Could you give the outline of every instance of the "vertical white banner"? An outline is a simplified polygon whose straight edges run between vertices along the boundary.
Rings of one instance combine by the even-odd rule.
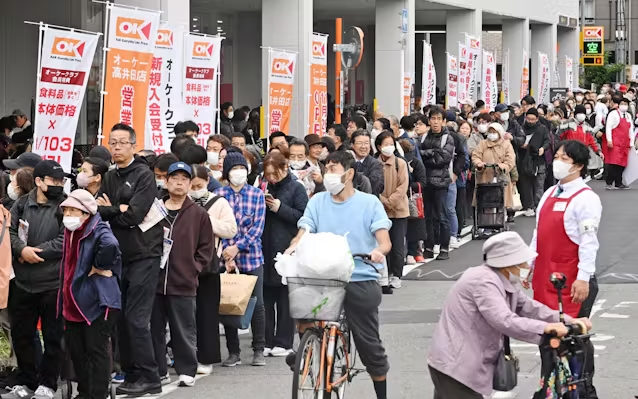
[[[269,49],[268,75],[268,98],[267,133],[279,131],[289,134],[290,122],[292,110],[293,89],[294,85],[295,69],[297,54],[271,49]],[[343,100],[345,96],[340,97]]]
[[[502,91],[503,93],[502,102],[506,104],[510,104],[510,52],[508,48],[503,54],[502,73]]]
[[[567,56],[565,58],[565,63],[566,71],[565,69],[566,83],[566,87],[570,90],[575,89],[574,82],[573,59]]]
[[[323,135],[327,130],[327,110],[328,106],[327,95],[327,46],[328,36],[314,33],[311,36],[311,62],[309,66],[310,72],[310,101],[309,126],[307,134],[314,134]]]
[[[403,115],[410,115],[410,109],[412,82],[412,74],[409,72],[404,72],[403,81]]]
[[[454,107],[458,107],[458,65],[456,57],[448,53],[447,56],[447,76],[446,95],[447,101],[446,108]]]
[[[483,51],[482,79],[482,85],[483,89],[480,96],[485,103],[485,109],[493,111],[497,101],[497,94],[498,92],[496,82],[497,82],[495,57],[492,52]]]
[[[466,77],[466,90],[468,98],[476,102],[478,99],[477,87],[478,83],[479,66],[481,65],[480,55],[481,49],[481,43],[480,38],[466,34],[466,42],[465,44],[468,50],[468,57]]]
[[[74,141],[78,122],[91,67],[99,37],[97,34],[88,34],[50,28],[40,27],[43,31],[44,38],[40,44],[41,60],[38,71],[40,75],[37,79],[37,101],[34,125],[34,137],[33,152],[41,155],[43,159],[49,159],[57,161],[67,173],[71,172]]]
[[[184,33],[182,28],[161,22],[157,35],[149,80],[149,91],[148,96],[145,144],[144,148],[151,149],[157,154],[170,153],[170,145],[174,137],[174,127],[177,122],[182,121],[182,110],[183,48]]]
[[[458,85],[458,99],[460,103],[468,99],[468,94],[467,90],[468,86],[467,79],[468,81],[467,68],[469,57],[468,47],[462,43],[459,42],[459,62]]]
[[[536,102],[539,104],[548,104],[550,100],[550,90],[551,76],[550,65],[548,55],[544,53],[538,52],[538,69],[537,74],[538,78],[537,85]]]
[[[431,45],[425,41],[423,41],[424,46],[424,50],[422,86],[422,99],[421,104],[424,106],[429,104],[433,105],[436,104],[436,75],[435,66],[433,60]]]
[[[200,130],[197,140],[198,144],[206,147],[208,137],[215,132],[215,125],[219,104],[217,104],[218,98],[218,72],[220,61],[221,43],[224,38],[187,34],[184,41],[185,61],[185,74],[183,82],[183,119],[195,121]]]
[[[522,68],[521,83],[521,92],[520,96],[522,100],[522,98],[529,94],[529,77],[530,79],[529,71],[529,61],[527,51],[523,50]]]

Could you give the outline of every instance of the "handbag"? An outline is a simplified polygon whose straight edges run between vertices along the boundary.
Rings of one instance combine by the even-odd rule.
[[[513,185],[512,204],[512,210],[517,211],[523,210],[522,209],[522,202],[520,197],[520,193],[519,193],[517,188],[516,185]]]
[[[506,336],[504,338],[504,347],[498,357],[494,372],[493,383],[493,388],[494,390],[507,392],[513,390],[517,385],[517,375],[519,371],[519,360],[511,351],[510,342],[510,338]]]
[[[423,197],[420,183],[417,183],[418,190],[416,194],[410,187],[410,193],[408,205],[409,208],[410,218],[417,219],[424,219],[424,208]]]
[[[250,298],[244,314],[240,316],[234,315],[220,315],[219,318],[220,323],[226,326],[244,330],[250,327],[257,300],[257,297],[254,296]]]
[[[258,278],[255,276],[240,274],[238,268],[234,268],[236,273],[224,273],[220,275],[220,284],[221,282],[219,313],[220,315],[235,316],[241,316],[245,315],[247,309],[252,296],[254,288]]]

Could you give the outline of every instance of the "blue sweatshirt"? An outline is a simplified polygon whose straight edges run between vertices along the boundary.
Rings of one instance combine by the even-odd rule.
[[[355,191],[354,195],[344,202],[335,202],[329,192],[321,192],[316,194],[309,200],[303,216],[298,222],[298,227],[312,233],[328,232],[346,237],[352,253],[368,254],[378,246],[374,233],[382,229],[389,230],[392,224],[385,211],[379,199],[373,195]],[[373,270],[371,266],[364,263],[359,259],[355,259],[355,269],[351,278],[354,282],[363,281],[378,280],[380,275]],[[377,265],[377,269],[381,269],[383,265]]]

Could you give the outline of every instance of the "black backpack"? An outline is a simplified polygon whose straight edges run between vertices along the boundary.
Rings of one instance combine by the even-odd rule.
[[[207,274],[215,274],[219,273],[220,265],[220,260],[218,254],[218,248],[215,244],[215,239],[214,241],[214,252],[211,261],[208,266],[204,268],[200,274],[206,275]],[[217,195],[207,202],[203,207],[207,213],[212,206],[213,206],[216,201],[224,197]]]

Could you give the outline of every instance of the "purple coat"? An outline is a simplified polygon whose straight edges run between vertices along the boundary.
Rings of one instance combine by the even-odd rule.
[[[490,267],[483,265],[468,269],[451,289],[443,308],[440,320],[435,329],[427,362],[433,368],[451,377],[480,394],[488,396],[492,393],[493,375],[496,362],[503,347],[504,333],[512,338],[539,345],[546,323],[559,321],[559,313],[530,298],[518,287],[514,287],[508,279]]]

